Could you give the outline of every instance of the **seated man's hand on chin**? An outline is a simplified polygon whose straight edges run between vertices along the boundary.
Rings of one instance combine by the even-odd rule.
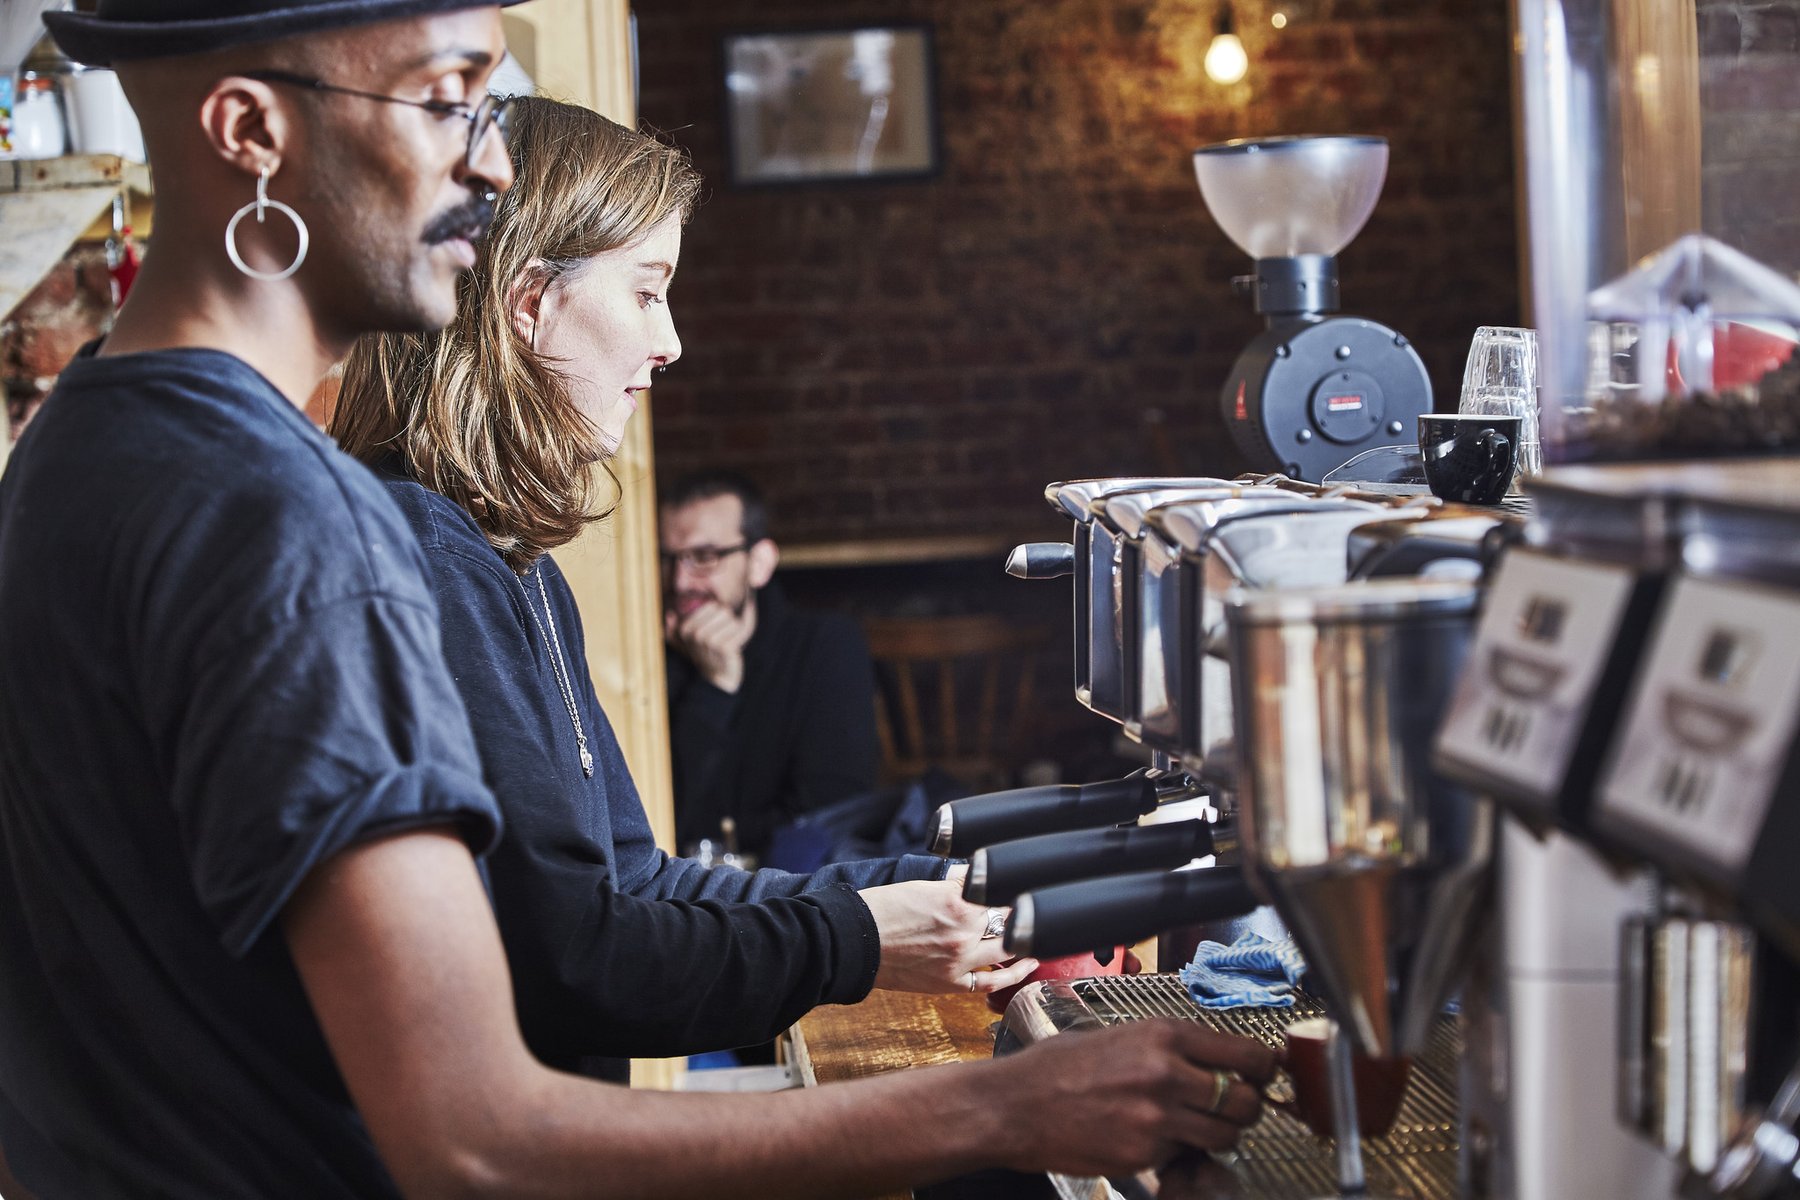
[[[742,684],[744,673],[744,650],[755,631],[755,609],[750,605],[740,614],[715,601],[709,601],[682,616],[672,609],[665,613],[665,638],[672,646],[692,661],[699,672],[711,685],[734,695]]]
[[[953,872],[952,877],[939,881],[914,880],[866,889],[858,893],[873,914],[880,936],[880,964],[874,986],[893,990],[934,993],[968,992],[987,993],[1021,983],[1039,964],[1032,957],[1011,961],[998,930],[1008,910],[969,904],[961,898],[961,876]]]

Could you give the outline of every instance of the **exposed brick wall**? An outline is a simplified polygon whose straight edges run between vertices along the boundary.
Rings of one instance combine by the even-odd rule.
[[[689,147],[714,187],[689,235],[674,300],[687,356],[657,387],[657,450],[663,475],[729,460],[769,488],[789,542],[959,529],[1042,530],[1048,519],[1037,493],[1050,478],[1141,471],[1236,469],[1217,414],[1216,385],[1259,323],[1228,285],[1249,264],[1204,213],[1188,162],[1193,146],[1230,137],[1302,132],[1381,133],[1394,145],[1388,183],[1374,218],[1341,259],[1345,310],[1388,322],[1417,343],[1442,398],[1452,391],[1474,326],[1517,320],[1506,8],[1497,0],[1297,0],[1285,31],[1269,27],[1269,0],[1240,0],[1235,11],[1253,63],[1247,81],[1229,89],[1208,82],[1199,65],[1212,29],[1213,0],[663,0],[640,11],[643,117]],[[935,27],[945,162],[938,180],[900,184],[734,191],[725,182],[717,38],[728,29],[806,26],[923,19]],[[104,323],[106,283],[99,247],[81,247],[0,330],[0,368],[14,415],[22,415],[73,350]]]
[[[1702,199],[1704,225],[1718,238],[1792,276],[1800,269],[1800,208],[1792,200],[1800,191],[1800,124],[1791,115],[1800,104],[1800,77],[1795,57],[1800,50],[1800,3],[1793,0],[1698,0],[1703,120]]]
[[[1194,146],[1235,136],[1348,132],[1386,135],[1393,145],[1387,186],[1374,218],[1341,258],[1344,310],[1389,323],[1416,341],[1443,404],[1453,395],[1474,327],[1517,322],[1508,20],[1500,0],[1238,0],[1235,13],[1253,65],[1244,84],[1221,89],[1200,70],[1216,5],[1208,0],[664,0],[639,8],[643,118],[689,148],[713,187],[687,236],[673,304],[686,356],[655,389],[659,472],[732,462],[767,487],[789,542],[980,528],[1045,529],[1041,485],[1055,478],[1152,470],[1237,470],[1218,415],[1216,390],[1235,354],[1261,325],[1228,283],[1250,265],[1204,212],[1189,162]],[[726,184],[718,39],[725,30],[924,20],[935,28],[945,163],[938,180],[736,191]],[[1280,7],[1293,19],[1278,33],[1267,18]]]

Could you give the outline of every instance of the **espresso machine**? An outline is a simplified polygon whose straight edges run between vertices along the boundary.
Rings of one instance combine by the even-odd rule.
[[[1253,468],[1312,481],[1371,448],[1414,444],[1416,417],[1432,410],[1432,391],[1422,361],[1404,336],[1372,320],[1340,314],[1336,255],[1357,235],[1376,205],[1385,177],[1389,145],[1379,137],[1329,136],[1237,140],[1196,149],[1192,158],[1202,197],[1219,227],[1255,262],[1254,274],[1233,281],[1249,294],[1268,326],[1238,356],[1221,391],[1222,414],[1233,442]]]
[[[1147,693],[1159,713],[1166,707],[1154,668],[1179,653],[1152,653],[1146,680],[1145,644],[1161,646],[1160,606],[1145,601],[1145,588],[1157,586],[1145,567],[1146,520],[1170,507],[1195,506],[1213,515],[1213,523],[1254,514],[1295,513],[1312,507],[1306,499],[1276,489],[1214,479],[1123,479],[1052,484],[1045,492],[1053,507],[1075,521],[1075,539],[1065,554],[1055,543],[1018,547],[1008,566],[1014,574],[1038,578],[1052,575],[1043,565],[1068,561],[1074,575],[1076,699],[1150,748],[1152,765],[1137,778],[1157,781],[1156,795],[1095,804],[1061,800],[1052,804],[1032,791],[972,798],[947,804],[937,820],[942,849],[971,857],[964,897],[979,903],[1010,903],[1024,890],[1130,870],[1209,864],[1220,844],[1232,842],[1231,824],[1194,774],[1197,758],[1182,759],[1169,738],[1143,739],[1141,712]],[[1168,891],[1145,914],[1168,904],[1205,910],[1241,907],[1247,894],[1241,879],[1221,873],[1176,881],[1195,890],[1186,900]]]
[[[1032,888],[1017,896],[1007,942],[1014,950],[1049,957],[1137,939],[1176,925],[1262,910],[1264,937],[1293,932],[1309,962],[1308,991],[1294,1010],[1198,1011],[1173,976],[1042,982],[1020,990],[1003,1019],[1002,1047],[1088,1026],[1155,1015],[1182,1016],[1278,1043],[1287,1020],[1325,1010],[1338,1014],[1350,1041],[1377,1054],[1416,1056],[1420,1080],[1392,1134],[1366,1142],[1352,1135],[1324,1144],[1286,1114],[1273,1115],[1245,1138],[1243,1158],[1230,1168],[1236,1191],[1216,1192],[1163,1180],[1057,1181],[1063,1195],[1318,1196],[1361,1179],[1406,1196],[1456,1196],[1459,1166],[1454,1091],[1457,1036],[1441,1008],[1468,952],[1490,874],[1491,823],[1476,799],[1433,778],[1425,760],[1431,732],[1470,630],[1477,585],[1470,581],[1393,578],[1349,584],[1351,537],[1360,527],[1399,520],[1430,520],[1436,507],[1387,496],[1357,498],[1265,484],[1266,501],[1225,494],[1175,499],[1145,509],[1129,492],[1110,495],[1102,509],[1117,534],[1136,538],[1139,576],[1122,647],[1138,697],[1126,727],[1188,771],[1209,776],[1208,795],[1240,820],[1225,867],[1147,871]],[[1215,677],[1198,670],[1205,659],[1221,668]]]
[[[1016,793],[951,802],[939,819],[953,848],[972,857],[965,897],[983,903],[1011,903],[1020,892],[1139,867],[1205,866],[1221,847],[1230,863],[1236,841],[1230,794],[1230,700],[1220,596],[1229,586],[1293,586],[1345,579],[1347,537],[1357,526],[1412,510],[1417,501],[1389,496],[1343,495],[1325,498],[1317,486],[1281,487],[1248,481],[1120,480],[1051,485],[1046,494],[1058,509],[1077,519],[1077,543],[1087,551],[1059,556],[1083,564],[1075,581],[1077,699],[1149,750],[1155,779],[1187,781],[1183,791],[1166,790],[1153,805],[1062,803],[1054,809]],[[1179,917],[1229,916],[1249,893],[1235,864],[1229,870],[1175,880],[1146,876],[1130,920],[1154,934],[1157,922]],[[1040,928],[1036,954],[1061,954],[1060,920]],[[1058,561],[1053,544],[1015,550],[1011,563]],[[1275,937],[1286,935],[1272,914],[1260,924]],[[1059,910],[1063,896],[1045,900]],[[1178,949],[1184,963],[1192,944]]]
[[[1205,804],[1200,783],[1169,755],[1156,754],[1147,768],[1121,780],[1071,787],[1025,789],[953,801],[938,811],[932,849],[971,858],[963,895],[973,903],[1006,904],[1029,888],[1129,870],[1173,867],[1213,856],[1215,812]],[[1222,479],[1126,477],[1053,483],[1044,490],[1048,503],[1074,524],[1071,543],[1034,543],[1016,547],[1007,564],[1009,574],[1031,580],[1073,575],[1075,698],[1093,713],[1122,726],[1129,721],[1136,696],[1136,659],[1125,650],[1135,646],[1137,558],[1135,517],[1127,535],[1119,517],[1185,498],[1210,497],[1246,506],[1280,499]],[[1232,881],[1231,895],[1241,895],[1241,882]],[[1206,887],[1226,882],[1208,877]]]
[[[1072,522],[1071,541],[1022,544],[1010,554],[1005,570],[1016,578],[1043,581],[1072,576],[1074,691],[1077,702],[1108,720],[1123,722],[1124,698],[1117,657],[1109,649],[1119,641],[1115,577],[1121,568],[1123,550],[1109,528],[1095,524],[1094,503],[1112,492],[1149,491],[1169,493],[1232,487],[1226,480],[1204,477],[1119,477],[1065,481],[1047,485],[1044,494],[1052,509]],[[943,806],[935,817],[931,845],[933,853],[966,857],[992,844],[1038,834],[1085,831],[1132,822],[1166,804],[1180,804],[1200,795],[1196,782],[1164,761],[1122,779],[1089,784],[1025,788],[962,799]],[[989,904],[991,896],[985,857],[965,893],[972,902]]]

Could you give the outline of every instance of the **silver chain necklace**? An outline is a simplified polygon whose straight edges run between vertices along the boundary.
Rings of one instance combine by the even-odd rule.
[[[536,610],[530,602],[530,593],[521,578],[521,588],[525,591],[528,611],[551,651],[553,672],[573,727],[578,747],[580,764],[585,777],[593,777],[593,761],[579,715],[573,688],[560,648],[550,601],[543,579],[543,563],[534,569],[539,593],[544,603],[544,621],[539,620]]]

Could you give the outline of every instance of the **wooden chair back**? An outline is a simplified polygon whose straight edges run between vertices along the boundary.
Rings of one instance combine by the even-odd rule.
[[[1022,735],[1037,705],[1036,672],[1038,654],[1050,638],[1049,630],[993,614],[929,617],[866,618],[863,623],[877,676],[876,709],[885,780],[895,783],[915,777],[936,766],[976,789],[1008,786],[1020,763]]]

